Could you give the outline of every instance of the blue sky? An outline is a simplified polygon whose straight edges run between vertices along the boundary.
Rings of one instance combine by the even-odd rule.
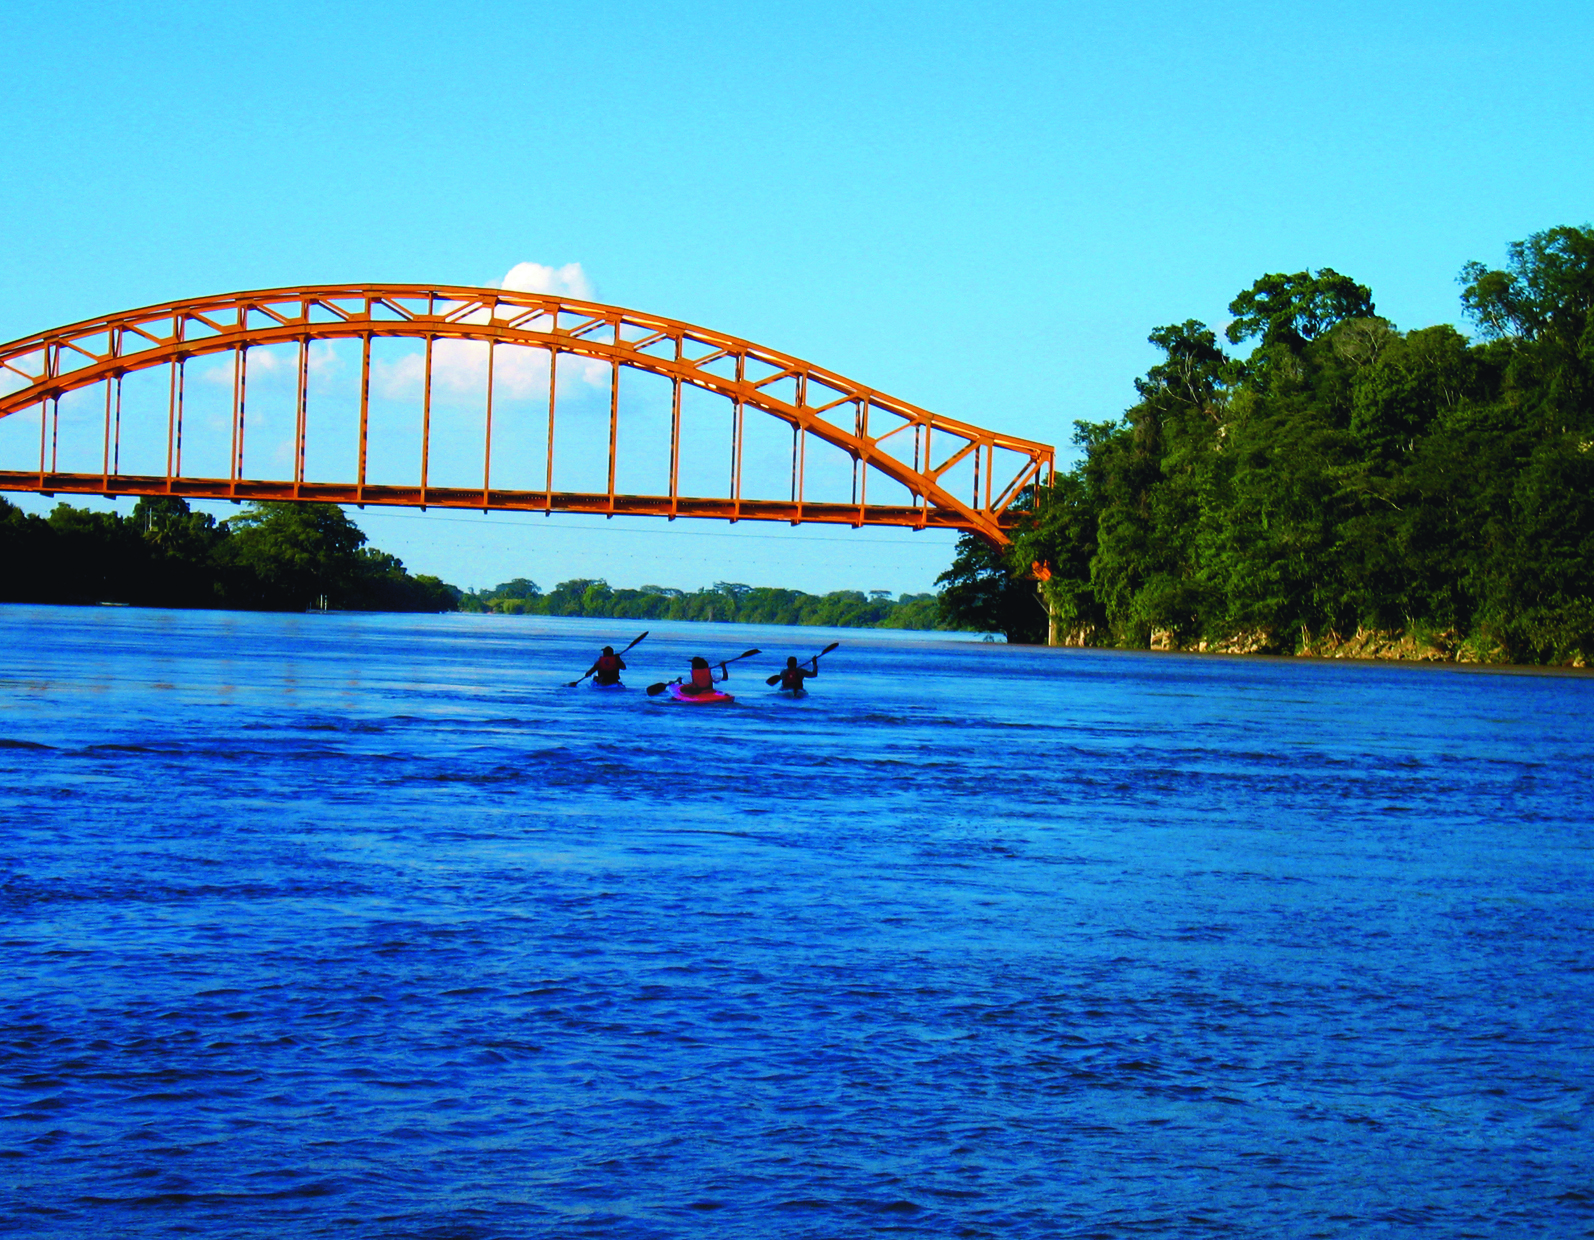
[[[579,264],[597,299],[700,323],[801,357],[947,415],[1065,446],[1074,420],[1117,416],[1154,354],[1144,338],[1154,326],[1196,317],[1221,326],[1229,299],[1264,272],[1331,266],[1371,286],[1380,311],[1404,328],[1459,320],[1455,275],[1467,259],[1502,262],[1506,244],[1545,227],[1594,219],[1594,9],[1585,4],[1050,5],[818,4],[435,5],[349,1],[338,5],[12,5],[6,18],[0,340],[122,308],[235,289],[352,280],[496,283],[517,263]],[[927,590],[952,553],[946,533],[368,510],[357,517],[375,544],[463,586],[529,575],[546,586],[575,575],[693,587],[724,579],[811,589]]]

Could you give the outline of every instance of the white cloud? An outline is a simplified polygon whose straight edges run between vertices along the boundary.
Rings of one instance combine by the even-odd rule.
[[[280,375],[287,382],[297,382],[297,355],[287,351],[281,346],[251,348],[248,352],[248,380],[251,385],[265,381],[276,387],[274,380]],[[307,366],[311,376],[320,386],[338,370],[340,364],[330,341],[311,341]],[[234,383],[234,359],[229,353],[200,371],[198,376],[202,382],[229,388]]]
[[[312,341],[308,361],[308,369],[313,377],[329,378],[334,375],[343,367],[330,341]]]
[[[478,397],[486,391],[487,345],[481,341],[439,340],[433,345],[433,398],[443,393]],[[495,391],[501,396],[523,399],[538,396],[546,398],[548,387],[548,356],[545,350],[522,347],[499,347],[494,364]],[[593,298],[595,290],[579,262],[557,267],[522,261],[511,268],[498,284],[504,290],[543,293],[585,300]],[[371,376],[374,390],[388,399],[416,398],[422,390],[425,371],[423,351],[418,350],[390,359],[372,359]],[[564,354],[559,360],[558,385],[560,396],[608,387],[611,368],[606,362]],[[250,383],[275,378],[279,373],[291,381],[298,362],[263,349],[251,349],[249,357]],[[341,368],[341,362],[329,342],[313,342],[308,365],[318,387],[324,386]],[[233,360],[227,356],[201,371],[199,378],[206,383],[226,387],[234,383]],[[473,312],[466,322],[487,323],[487,311]],[[439,302],[442,313],[457,303]]]
[[[488,345],[483,341],[439,340],[434,343],[432,372],[434,399],[440,392],[480,397],[485,393]],[[496,395],[522,399],[534,396],[546,397],[548,386],[548,353],[542,349],[517,346],[499,346],[494,363],[494,383]],[[391,360],[377,359],[372,362],[372,381],[379,394],[390,399],[419,397],[422,389],[425,371],[423,352],[417,351]],[[558,388],[561,396],[609,385],[611,366],[600,360],[563,354],[560,359]]]
[[[480,341],[438,340],[433,351],[433,393],[479,394],[485,391],[488,346]],[[504,290],[550,294],[588,301],[596,290],[578,262],[556,267],[523,261],[512,267],[498,284]],[[548,385],[548,357],[544,350],[520,347],[500,347],[494,363],[495,392],[517,398],[547,395]],[[393,360],[372,362],[372,378],[380,394],[390,398],[411,398],[421,393],[424,377],[423,354],[416,352]],[[608,385],[611,367],[602,361],[561,355],[558,388],[561,395]],[[479,310],[466,317],[465,322],[486,323],[487,313]],[[443,303],[445,314],[452,303]]]
[[[530,262],[521,262],[512,267],[499,284],[504,290],[560,295],[582,300],[592,300],[595,289],[579,263],[570,263],[558,268]]]
[[[227,354],[225,359],[203,369],[200,374],[201,381],[218,386],[232,386],[235,380],[235,363],[233,355]],[[279,370],[279,360],[274,354],[260,350],[250,349],[248,361],[248,378],[257,380]]]
[[[421,392],[424,373],[424,359],[420,352],[405,354],[393,360],[378,358],[371,361],[371,383],[379,395],[391,399],[397,399]]]

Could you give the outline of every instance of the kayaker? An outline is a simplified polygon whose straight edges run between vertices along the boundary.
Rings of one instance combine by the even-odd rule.
[[[621,657],[617,655],[611,646],[604,646],[600,655],[587,674],[593,675],[596,685],[615,685],[620,683],[620,674],[627,666]]]
[[[690,679],[681,685],[682,692],[693,696],[714,691],[716,680],[711,667],[705,659],[699,656],[691,659]],[[728,680],[728,668],[723,662],[720,666],[720,681]]]
[[[787,660],[786,668],[780,672],[779,689],[802,692],[804,679],[818,676],[817,656],[809,661],[812,665],[812,670],[808,670],[799,665],[795,657],[791,656]]]

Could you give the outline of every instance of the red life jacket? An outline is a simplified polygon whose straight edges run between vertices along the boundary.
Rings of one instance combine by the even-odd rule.
[[[691,673],[691,684],[698,688],[711,688],[714,683],[712,668],[692,668]]]
[[[602,655],[597,660],[596,667],[599,675],[617,674],[621,667],[621,661],[617,655]]]
[[[801,689],[805,678],[810,674],[800,667],[783,669],[780,674],[781,676],[780,687],[787,690]]]

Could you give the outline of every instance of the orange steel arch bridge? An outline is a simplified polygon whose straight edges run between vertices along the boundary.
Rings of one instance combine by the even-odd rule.
[[[544,294],[467,287],[369,284],[283,288],[192,299],[119,313],[30,336],[0,347],[0,491],[447,507],[959,529],[1002,547],[1020,495],[1051,476],[1054,448],[945,418],[795,358],[719,332],[636,311]],[[652,493],[629,493],[615,482],[629,423],[642,417],[622,395],[622,372],[654,375]],[[714,457],[700,435],[683,446],[683,393],[721,398],[719,486],[683,487],[683,458]],[[570,489],[556,485],[556,428],[568,436],[571,369],[585,407],[587,474],[594,482],[607,430],[607,485]],[[419,440],[401,479],[373,476],[372,461],[394,456],[372,414],[385,392],[409,397]],[[771,452],[764,452],[763,490],[743,483],[750,410],[777,422],[772,429],[789,438],[789,472],[781,448],[778,485],[769,485]],[[345,422],[322,414],[316,372],[335,347],[348,351]],[[276,448],[262,451],[256,397],[264,366],[278,401]],[[468,388],[482,400],[468,435],[441,423],[440,410]],[[196,396],[210,400],[206,426],[217,450],[195,463]],[[811,455],[834,457],[828,494],[809,484]],[[386,337],[405,338],[408,358],[372,360]],[[535,448],[518,424],[512,450],[505,447],[508,420],[526,421],[535,406]],[[140,380],[141,418],[124,417],[124,385]],[[337,438],[342,464],[319,468],[310,459]],[[200,392],[188,364],[215,355]],[[63,460],[64,431],[76,427],[72,460]],[[447,453],[452,476],[441,479],[436,464]]]

